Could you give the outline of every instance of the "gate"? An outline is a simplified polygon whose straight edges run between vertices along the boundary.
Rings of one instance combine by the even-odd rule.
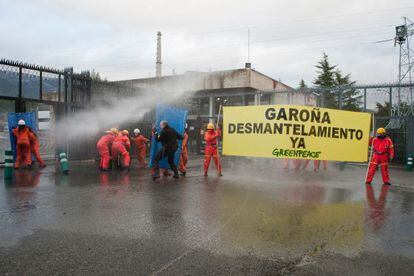
[[[46,159],[55,158],[56,149],[59,147],[67,151],[69,156],[78,159],[84,159],[90,156],[89,146],[82,146],[82,151],[77,150],[77,148],[68,148],[68,145],[63,143],[57,145],[55,140],[54,125],[55,123],[66,116],[70,116],[70,113],[87,107],[90,100],[90,84],[91,80],[87,71],[80,74],[75,74],[71,68],[61,70],[19,62],[8,60],[0,59],[0,131],[1,146],[0,151],[11,147],[7,135],[7,125],[6,120],[8,112],[18,112],[35,111],[37,115],[42,157]]]

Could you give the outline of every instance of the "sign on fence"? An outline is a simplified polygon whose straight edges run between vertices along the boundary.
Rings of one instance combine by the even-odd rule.
[[[261,106],[224,107],[223,114],[223,155],[229,155],[261,157],[330,160],[363,162],[367,160],[371,114],[367,113],[346,111],[305,106],[285,105]]]

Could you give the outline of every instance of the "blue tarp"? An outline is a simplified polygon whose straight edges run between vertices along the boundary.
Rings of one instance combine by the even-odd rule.
[[[30,127],[34,132],[38,132],[37,131],[36,112],[27,112],[25,113],[8,113],[8,126],[10,141],[12,147],[14,159],[16,158],[16,140],[12,133],[12,129],[16,127],[17,127],[18,121],[21,119],[23,119],[28,127]]]
[[[166,120],[170,126],[175,129],[178,133],[183,134],[185,129],[185,125],[187,120],[188,110],[173,107],[164,105],[158,105],[156,108],[156,120],[155,124],[156,130],[158,133],[162,132],[159,125],[161,121]],[[161,143],[155,141],[155,137],[151,137],[150,162],[150,167],[153,167],[154,163],[154,159],[156,154],[161,148]],[[179,139],[179,147],[175,155],[175,164],[178,166],[181,150],[181,145],[182,141]],[[160,163],[160,168],[168,169],[170,168],[165,157]]]

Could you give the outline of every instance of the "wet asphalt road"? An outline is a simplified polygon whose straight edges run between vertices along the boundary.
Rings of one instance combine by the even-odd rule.
[[[383,186],[378,182],[367,188],[363,182],[365,171],[363,167],[347,165],[343,171],[333,164],[327,171],[286,171],[274,160],[226,160],[223,178],[215,177],[211,170],[210,178],[203,178],[201,170],[201,159],[191,161],[188,177],[177,180],[165,178],[153,183],[147,170],[134,169],[130,172],[98,173],[95,162],[71,163],[71,172],[68,177],[55,172],[53,164],[40,172],[36,170],[17,170],[14,181],[0,185],[0,274],[19,275],[48,275],[53,274],[80,275],[148,274],[173,275],[228,274],[269,275],[414,275],[414,174],[396,170],[391,172],[395,186]],[[0,176],[3,183],[3,169]]]

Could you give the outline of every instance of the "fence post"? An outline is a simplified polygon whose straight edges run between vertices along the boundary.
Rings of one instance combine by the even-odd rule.
[[[367,108],[367,90],[368,89],[364,88],[364,112],[366,112]]]
[[[43,84],[43,74],[41,70],[39,72],[39,82],[40,80],[39,87],[39,96],[40,100],[43,100],[43,91],[42,93],[43,87],[42,88]]]
[[[392,95],[392,87],[389,87],[389,98],[390,112],[390,116],[394,115],[393,114],[393,110],[392,112],[393,108]]]
[[[339,89],[338,98],[339,96],[339,109],[342,109],[342,91],[343,90]]]
[[[19,98],[15,99],[15,112],[26,112],[26,107],[25,102],[23,99],[23,90],[22,81],[23,76],[22,75],[23,67],[21,66],[19,66],[19,71],[18,90],[18,97]]]
[[[321,93],[321,107],[325,107],[325,90],[322,90]]]

